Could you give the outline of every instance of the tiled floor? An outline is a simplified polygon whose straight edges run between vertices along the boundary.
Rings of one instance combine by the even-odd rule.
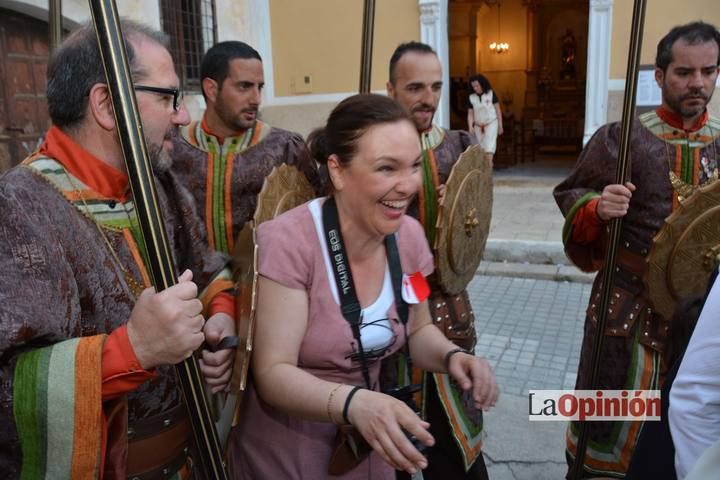
[[[478,337],[476,353],[487,358],[493,367],[502,391],[509,394],[526,395],[528,389],[554,389],[573,388],[582,338],[584,315],[590,291],[590,284],[503,277],[476,276],[469,286],[468,290],[475,314]]]

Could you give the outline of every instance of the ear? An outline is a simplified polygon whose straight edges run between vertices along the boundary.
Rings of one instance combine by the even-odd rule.
[[[91,87],[88,99],[88,109],[97,124],[105,130],[109,131],[115,129],[115,118],[110,93],[107,84],[101,83],[97,83]]]
[[[386,87],[387,95],[392,98],[395,99],[395,91],[394,87],[390,81],[389,80],[386,84]]]
[[[335,191],[339,191],[343,190],[344,186],[344,176],[343,167],[338,156],[335,154],[331,154],[328,159],[327,163],[328,173],[333,186]]]
[[[201,87],[208,101],[216,103],[218,92],[218,86],[217,82],[213,79],[209,77],[202,78]]]
[[[655,69],[655,79],[657,84],[661,89],[663,88],[664,74],[663,70],[657,67]]]

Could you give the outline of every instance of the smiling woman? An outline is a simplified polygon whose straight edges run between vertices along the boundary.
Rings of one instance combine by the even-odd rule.
[[[236,478],[342,478],[395,479],[394,468],[414,473],[427,466],[427,460],[420,451],[434,443],[428,427],[407,402],[379,391],[380,362],[404,346],[417,366],[430,371],[449,371],[464,388],[473,387],[477,405],[487,406],[495,402],[498,392],[490,370],[469,354],[447,355],[456,349],[430,321],[424,277],[433,271],[433,260],[420,224],[404,213],[420,186],[420,148],[415,128],[406,110],[387,96],[356,95],[340,103],[330,115],[327,126],[310,134],[310,148],[317,162],[327,165],[333,195],[316,199],[259,226],[259,245],[257,318],[253,362],[253,381],[246,396],[244,411],[232,435],[230,449]],[[358,448],[350,449],[345,442],[354,442]]]

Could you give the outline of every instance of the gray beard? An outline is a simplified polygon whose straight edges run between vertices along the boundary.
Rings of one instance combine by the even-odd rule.
[[[170,171],[173,162],[171,157],[167,152],[163,151],[161,146],[153,145],[148,144],[148,154],[150,163],[155,174],[164,174]]]

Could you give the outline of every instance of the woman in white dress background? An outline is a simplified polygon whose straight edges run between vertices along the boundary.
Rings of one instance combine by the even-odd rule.
[[[474,93],[470,94],[468,102],[468,129],[470,133],[474,132],[479,144],[483,147],[487,161],[492,166],[493,157],[496,150],[497,136],[503,134],[502,115],[498,98],[487,78],[479,74],[470,77],[470,86]]]

